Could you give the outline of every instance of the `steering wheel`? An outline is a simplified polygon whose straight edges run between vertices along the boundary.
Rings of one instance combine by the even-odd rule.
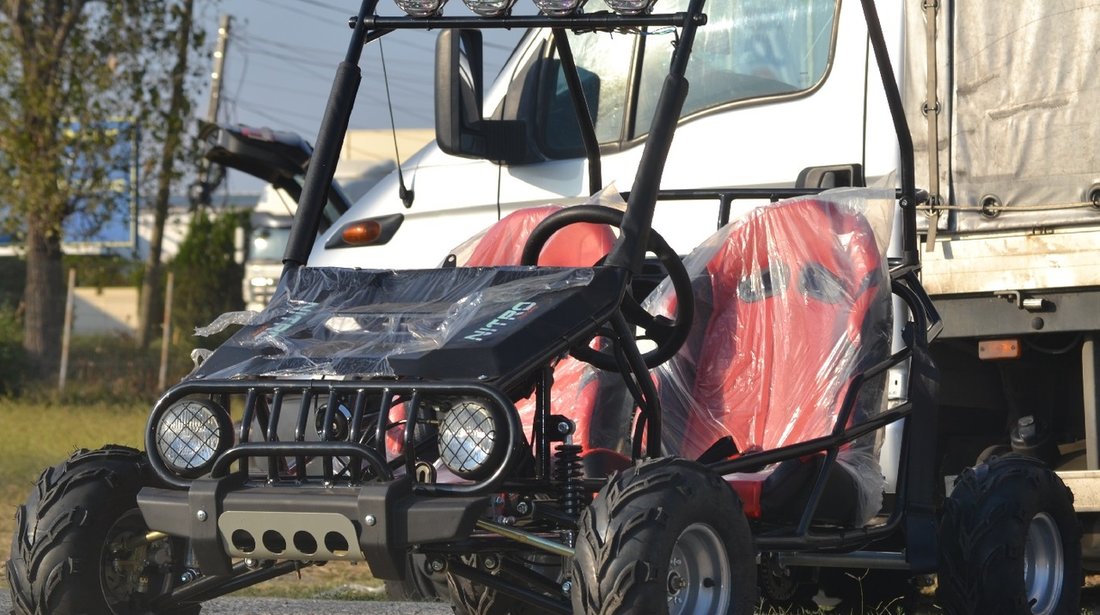
[[[677,303],[675,318],[651,314],[643,308],[628,285],[620,307],[628,322],[643,331],[636,339],[652,340],[657,347],[642,354],[646,367],[653,368],[673,357],[687,339],[692,323],[695,307],[691,281],[681,259],[662,236],[654,230],[650,230],[646,248],[657,256],[673,286]],[[566,226],[582,223],[604,224],[621,227],[624,214],[620,210],[600,205],[577,205],[554,212],[539,223],[531,233],[524,246],[521,259],[521,265],[536,265],[539,256],[550,237]],[[611,353],[584,346],[570,350],[574,357],[604,370],[619,371],[619,363]]]

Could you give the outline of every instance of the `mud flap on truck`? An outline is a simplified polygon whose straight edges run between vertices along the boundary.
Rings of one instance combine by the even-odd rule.
[[[244,484],[242,475],[231,475],[222,479],[204,478],[195,480],[189,490],[142,488],[137,503],[150,529],[190,539],[197,566],[207,575],[230,575],[230,556],[263,559],[297,559],[313,561],[366,561],[375,577],[385,579],[402,579],[405,573],[405,552],[410,545],[444,542],[465,538],[473,531],[476,520],[489,506],[488,496],[452,497],[424,497],[413,494],[411,478],[404,477],[388,482],[351,486],[256,486]]]

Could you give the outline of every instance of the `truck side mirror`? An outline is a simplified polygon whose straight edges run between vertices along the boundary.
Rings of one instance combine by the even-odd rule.
[[[483,95],[482,35],[480,31],[447,29],[441,32],[437,40],[436,51],[435,101],[436,135],[437,143],[443,152],[453,155],[482,158],[485,153],[484,135],[481,130]]]
[[[488,159],[503,164],[515,164],[528,162],[525,123],[517,120],[483,120],[483,88],[482,33],[476,30],[446,29],[440,32],[436,47],[435,102],[436,138],[439,148],[447,154],[464,157]]]

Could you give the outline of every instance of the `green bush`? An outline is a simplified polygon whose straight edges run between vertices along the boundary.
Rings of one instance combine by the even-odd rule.
[[[242,286],[243,266],[234,261],[234,230],[242,224],[245,214],[229,212],[215,216],[198,214],[193,216],[189,231],[170,267],[175,275],[172,316],[173,326],[183,339],[194,341],[193,331],[196,326],[205,326],[222,313],[243,309]],[[199,345],[213,347],[214,340]]]
[[[0,308],[16,305],[21,301],[24,290],[26,270],[25,261],[17,257],[11,256],[9,257],[0,257]]]

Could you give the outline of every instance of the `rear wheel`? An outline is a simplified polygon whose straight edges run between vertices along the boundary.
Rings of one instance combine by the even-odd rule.
[[[963,471],[946,503],[940,530],[941,559],[937,599],[947,613],[994,613],[1032,615],[1065,615],[1077,613],[1082,581],[1080,527],[1074,512],[1072,494],[1055,473],[1037,459],[1011,455],[992,459],[989,463]]]
[[[108,447],[93,451],[79,451],[63,463],[43,472],[26,503],[19,507],[7,575],[11,591],[14,615],[45,613],[64,615],[95,613],[119,615],[158,614],[198,614],[200,607],[195,604],[151,608],[152,600],[171,591],[178,569],[173,567],[183,547],[170,539],[146,540],[149,531],[136,504],[136,495],[151,475],[145,456],[135,449]]]
[[[756,566],[751,534],[738,497],[722,479],[694,462],[673,458],[645,461],[613,478],[582,515],[572,572],[572,598],[574,612],[607,615],[690,615],[698,612],[719,615],[752,614],[756,599]]]

